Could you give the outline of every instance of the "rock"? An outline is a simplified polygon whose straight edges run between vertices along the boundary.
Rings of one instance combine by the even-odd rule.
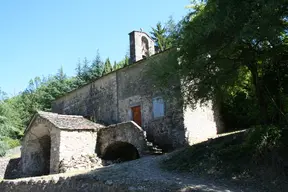
[[[74,156],[69,159],[64,159],[60,162],[59,167],[59,172],[62,173],[63,173],[74,170],[84,170],[88,169],[97,168],[103,167],[103,164],[102,159],[101,159],[94,154],[92,155],[85,155],[81,154],[83,155],[77,157]]]
[[[104,183],[107,185],[112,185],[114,183],[110,180],[108,180]]]
[[[135,191],[137,189],[135,187],[131,186],[127,189],[130,191]]]

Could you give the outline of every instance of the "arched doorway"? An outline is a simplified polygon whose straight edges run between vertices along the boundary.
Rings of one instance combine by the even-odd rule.
[[[139,158],[139,154],[137,149],[136,148],[136,147],[129,143],[125,142],[115,142],[111,144],[105,149],[103,154],[102,157],[105,160],[114,160],[127,161],[134,160]]]
[[[22,156],[23,172],[25,176],[35,176],[48,175],[50,172],[51,143],[51,139],[50,135],[46,135],[39,137],[37,137],[33,135],[33,139],[25,141],[25,145],[23,147],[24,152]]]
[[[39,141],[41,148],[40,150],[42,154],[41,156],[43,164],[44,165],[40,168],[43,170],[39,170],[41,175],[48,175],[50,172],[50,165],[51,149],[51,139],[49,135],[46,135],[39,139]]]

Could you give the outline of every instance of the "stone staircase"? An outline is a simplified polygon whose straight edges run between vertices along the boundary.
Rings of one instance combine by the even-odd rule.
[[[163,154],[163,152],[161,148],[160,148],[156,145],[151,142],[147,141],[146,144],[147,142],[147,150],[145,152],[146,155],[159,155]]]

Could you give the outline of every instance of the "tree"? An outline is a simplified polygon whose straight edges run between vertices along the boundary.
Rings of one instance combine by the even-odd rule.
[[[109,58],[107,58],[104,64],[104,69],[102,75],[108,74],[108,73],[112,72],[112,66],[110,62]]]
[[[92,63],[91,67],[90,71],[91,70],[92,79],[96,79],[101,77],[104,69],[103,68],[103,61],[102,63],[101,58],[98,50],[97,53],[97,54],[95,58]]]
[[[152,38],[155,42],[157,46],[158,46],[160,51],[163,51],[167,49],[169,45],[168,46],[167,32],[166,28],[161,26],[163,25],[160,23],[162,22],[158,22],[156,26],[156,28],[153,28],[152,26],[152,32],[150,32],[152,36]]]
[[[161,22],[159,22],[156,24],[156,28],[153,28],[152,26],[152,30],[150,33],[152,37],[153,41],[154,40],[160,51],[163,51],[172,47],[173,46],[175,37],[174,37],[177,27],[172,17],[171,16],[167,22],[166,22],[164,26],[162,26]]]
[[[113,71],[117,70],[118,68],[117,62],[115,60],[113,66]]]
[[[90,82],[92,78],[91,69],[90,65],[88,64],[90,63],[86,57],[85,57],[82,63],[82,78],[85,82],[86,83]]]
[[[5,154],[7,149],[15,146],[11,144],[14,144],[19,145],[19,142],[15,142],[16,139],[19,139],[23,132],[22,121],[20,117],[19,113],[17,113],[18,109],[18,107],[13,105],[13,102],[7,98],[5,93],[0,90],[0,101],[0,156],[6,155]]]
[[[269,91],[265,80],[265,76],[269,67],[279,65],[279,63],[287,63],[287,12],[288,2],[284,0],[272,1],[259,0],[249,1],[223,0],[224,1],[208,0],[207,4],[193,5],[196,9],[183,20],[181,29],[177,41],[178,41],[180,64],[178,70],[182,77],[186,88],[185,95],[189,104],[197,99],[203,101],[214,98],[235,85],[241,70],[247,70],[251,76],[251,80],[261,116],[264,124],[268,123],[268,110],[267,101],[272,99],[267,96]]]
[[[85,82],[83,78],[83,77],[82,73],[83,75],[82,65],[79,59],[77,65],[77,66],[75,70],[76,72],[75,83],[76,87],[80,87],[85,84]]]

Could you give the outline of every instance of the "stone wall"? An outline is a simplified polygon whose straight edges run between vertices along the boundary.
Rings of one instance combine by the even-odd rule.
[[[23,139],[21,153],[21,164],[23,176],[36,176],[57,173],[59,173],[59,166],[60,162],[64,159],[69,159],[72,157],[76,158],[82,155],[90,155],[95,154],[95,151],[97,139],[97,132],[92,130],[62,130],[55,127],[52,123],[47,120],[37,116],[35,120],[32,120],[32,124],[30,128],[26,133]]]
[[[117,115],[117,90],[116,73],[111,73],[99,79],[78,89],[71,92],[52,103],[52,111],[56,113],[62,114],[75,115],[81,115],[88,118],[93,118],[90,120],[95,120],[99,123],[106,124],[112,124],[118,122]]]
[[[60,147],[59,151],[60,155],[59,157],[60,161],[67,158],[80,156],[84,154],[94,154],[95,152],[96,143],[97,139],[97,132],[92,132],[91,130],[87,131],[81,130],[83,131],[67,131],[61,130],[60,137]]]
[[[23,137],[21,152],[21,162],[22,172],[24,176],[33,176],[46,174],[53,173],[57,172],[57,166],[59,163],[59,156],[60,130],[54,127],[55,126],[46,120],[39,118],[37,118],[27,134]],[[52,161],[49,160],[52,159]]]
[[[153,88],[154,85],[150,78],[147,75],[151,65],[155,63],[151,59],[140,64],[125,68],[118,72],[118,90],[121,90],[118,95],[119,105],[119,120],[123,121],[127,121],[131,119],[128,114],[131,107],[139,105],[141,106],[142,122],[142,127],[147,133],[147,138],[155,144],[160,146],[162,148],[166,149],[176,148],[183,145],[185,142],[185,136],[183,122],[183,115],[182,106],[176,101],[172,99],[165,100],[165,116],[158,118],[153,118],[153,98],[159,96],[163,96],[160,91]],[[162,55],[163,58],[166,55]]]
[[[217,130],[219,125],[217,123],[218,114],[214,111],[212,102],[211,101],[201,105],[197,104],[196,108],[194,109],[188,106],[188,107],[184,109],[184,124],[187,131],[186,132],[186,137],[190,145],[204,141],[217,135]]]
[[[211,107],[193,109],[184,109],[182,104],[183,102],[181,98],[175,99],[176,97],[165,98],[165,116],[160,118],[153,118],[153,98],[160,96],[164,96],[163,91],[155,88],[152,78],[149,77],[149,71],[150,67],[159,63],[165,63],[171,60],[168,51],[152,58],[146,59],[111,73],[77,90],[73,91],[65,96],[56,100],[53,104],[53,112],[68,114],[76,114],[89,117],[97,122],[109,125],[128,121],[132,120],[131,107],[137,106],[141,107],[141,118],[142,123],[141,127],[147,132],[147,139],[157,145],[164,150],[168,150],[184,146],[189,143],[193,143],[215,134],[216,127],[213,118],[213,112]],[[173,87],[179,87],[179,92],[176,88],[172,90],[180,93],[181,84],[179,79],[174,79],[171,82],[171,91]]]
[[[96,149],[97,154],[101,157],[104,153],[107,148],[108,147],[113,144],[119,142],[132,144],[137,150],[139,154],[139,155],[143,155],[147,149],[147,143],[145,133],[138,125],[133,122],[124,122],[126,123],[122,123],[109,126],[106,128],[101,129],[98,133],[98,137]]]
[[[157,96],[161,96],[161,93],[153,88],[153,83],[149,77],[147,77],[147,71],[152,61],[147,59],[111,73],[95,81],[60,98],[53,103],[53,112],[67,114],[82,115],[95,120],[100,123],[107,124],[112,124],[124,122],[132,120],[130,108],[137,105],[141,105],[142,127],[147,133],[147,138],[154,143],[163,148],[175,148],[181,146],[185,143],[185,135],[183,121],[183,115],[182,106],[177,104],[177,102],[166,101],[165,106],[165,117],[153,119],[152,107],[153,98]],[[157,60],[164,56],[158,55],[160,56],[155,57]]]
[[[71,171],[80,170],[88,170],[103,167],[103,163],[104,164],[100,158],[95,154],[90,154],[92,155],[78,155],[75,157],[73,156],[69,158],[63,159],[60,161],[59,168],[59,173],[63,173]]]
[[[153,55],[155,52],[155,45],[152,39],[144,32],[136,31],[134,31],[129,34],[130,42],[130,59],[133,63],[143,59],[143,55],[146,56],[147,56],[144,50],[147,49],[148,55]],[[145,38],[147,40],[148,46],[148,50],[143,44],[143,39],[141,38]]]
[[[117,191],[122,192],[126,192],[129,187],[117,184],[109,183],[112,181],[98,181],[93,178],[84,178],[82,179],[78,177],[65,178],[60,176],[56,176],[51,178],[43,178],[25,179],[14,181],[4,181],[0,182],[0,192],[38,192],[42,191],[49,192],[78,192],[91,191],[113,192]]]

